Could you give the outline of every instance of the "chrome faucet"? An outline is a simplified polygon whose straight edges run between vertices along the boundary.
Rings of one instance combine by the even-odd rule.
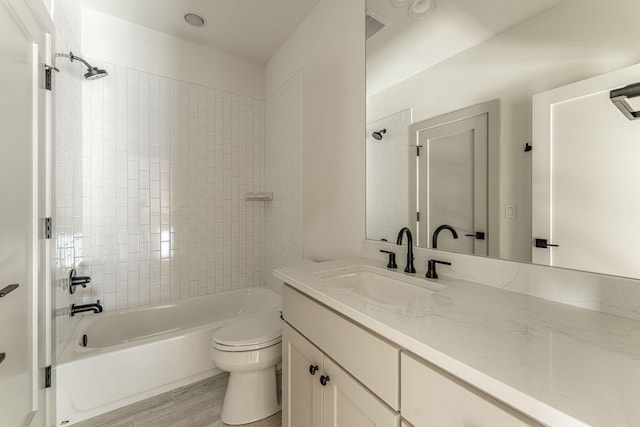
[[[70,316],[74,316],[78,313],[88,312],[90,311],[94,313],[99,313],[103,312],[103,308],[100,303],[99,299],[96,303],[80,305],[72,304],[70,310]]]
[[[432,240],[432,249],[436,249],[437,247],[437,239],[440,232],[444,230],[449,230],[452,234],[454,239],[458,239],[458,234],[452,226],[448,225],[445,224],[445,225],[438,226],[433,233]]]
[[[411,230],[407,227],[403,227],[399,232],[397,238],[397,245],[402,245],[404,233],[407,235],[408,252],[407,253],[407,264],[404,271],[408,273],[415,273],[416,271],[413,263],[414,259],[413,252],[413,242]]]

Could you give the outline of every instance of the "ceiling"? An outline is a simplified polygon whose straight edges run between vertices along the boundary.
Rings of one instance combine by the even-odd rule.
[[[83,6],[142,26],[194,42],[261,64],[265,64],[314,7],[319,0],[106,0],[82,0]],[[184,15],[189,12],[195,12],[207,19],[207,26],[199,28],[191,27],[184,20]]]
[[[391,5],[389,0],[367,0],[367,13],[387,25],[367,41],[367,95],[372,95],[480,43],[489,38],[560,3],[565,0],[437,0],[436,11],[418,22],[410,19],[405,8],[396,8]]]

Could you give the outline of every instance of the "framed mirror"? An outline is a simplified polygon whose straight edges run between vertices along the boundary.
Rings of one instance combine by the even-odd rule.
[[[630,225],[629,217],[611,213],[632,210],[637,216],[640,196],[629,184],[640,180],[632,173],[640,158],[627,140],[614,151],[608,138],[623,138],[618,127],[640,132],[640,121],[630,121],[614,106],[609,95],[611,91],[640,81],[640,71],[631,66],[640,62],[640,28],[635,21],[640,14],[640,2],[633,0],[468,0],[367,0],[367,125],[366,129],[367,177],[367,239],[395,241],[399,228],[410,226],[420,247],[433,248],[436,233],[437,249],[640,278],[640,270],[620,265],[619,246],[635,256],[634,246],[623,242],[640,240],[640,230]],[[576,209],[562,216],[563,220],[545,229],[533,225],[538,212],[548,212],[548,202],[560,207],[559,200],[540,202],[535,183],[553,181],[556,194],[581,194],[585,200],[570,202]],[[583,91],[565,104],[554,95],[601,77],[609,84],[583,84]],[[483,112],[473,114],[474,110],[492,104],[497,126],[492,134],[482,123]],[[609,117],[609,122],[590,120],[600,128],[586,127],[581,117]],[[534,99],[547,106],[546,113],[533,116]],[[487,153],[478,150],[477,137],[487,138]],[[600,141],[580,144],[581,137],[598,134]],[[590,262],[563,263],[559,260],[582,257]],[[470,217],[456,208],[475,206]],[[606,78],[627,68],[621,80]],[[483,179],[487,181],[485,196],[477,188]],[[603,193],[624,192],[615,197],[600,197]],[[607,209],[595,208],[595,203],[610,203]],[[577,235],[596,237],[571,241]],[[583,163],[589,167],[572,167],[571,159],[577,165]],[[611,258],[606,264],[592,259]],[[458,237],[448,230],[444,225],[451,225]],[[558,126],[544,132],[550,122]],[[599,157],[607,167],[597,166]],[[486,206],[477,203],[486,197]],[[592,144],[601,148],[590,152]],[[570,178],[565,185],[559,179]],[[553,164],[565,166],[548,169]],[[562,139],[554,137],[562,131]]]

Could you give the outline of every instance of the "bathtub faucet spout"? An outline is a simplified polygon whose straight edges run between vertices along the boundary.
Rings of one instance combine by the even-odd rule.
[[[78,313],[88,312],[90,311],[94,313],[99,313],[103,312],[103,308],[100,303],[100,299],[96,303],[80,305],[72,304],[70,310],[70,316],[74,316]]]

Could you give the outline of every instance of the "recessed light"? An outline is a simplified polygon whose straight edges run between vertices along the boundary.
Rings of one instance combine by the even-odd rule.
[[[435,10],[436,6],[436,0],[414,0],[412,4],[408,7],[408,15],[415,20],[419,20],[425,18]]]
[[[206,25],[206,20],[200,15],[196,13],[188,13],[184,15],[184,17],[185,21],[190,25],[196,27],[202,27]]]

